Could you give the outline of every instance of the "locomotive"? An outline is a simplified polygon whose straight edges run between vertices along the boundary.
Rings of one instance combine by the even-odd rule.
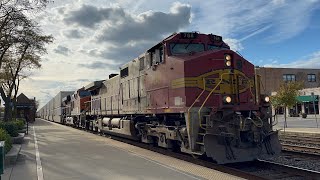
[[[221,36],[210,34],[203,34],[196,32],[182,32],[172,34],[133,60],[121,66],[119,74],[111,74],[107,80],[93,82],[62,99],[62,108],[61,123],[68,124],[90,130],[119,136],[159,146],[165,148],[172,149],[195,156],[206,156],[221,164],[247,161],[251,161],[261,157],[266,158],[276,156],[280,153],[281,147],[278,137],[278,132],[272,129],[272,118],[269,97],[261,93],[259,76],[255,72],[254,65],[235,52],[223,41]]]

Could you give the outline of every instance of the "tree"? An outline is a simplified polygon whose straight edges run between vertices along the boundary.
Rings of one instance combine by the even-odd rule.
[[[289,108],[293,107],[298,102],[297,97],[299,94],[299,90],[303,88],[303,83],[299,82],[289,82],[281,84],[279,89],[277,92],[277,94],[271,97],[271,103],[275,109],[276,108],[281,107],[281,106],[285,108],[284,113],[285,122],[284,127],[287,127],[287,117],[286,119],[287,114],[286,109]]]
[[[45,44],[52,42],[52,37],[48,36],[42,35],[39,27],[32,25],[33,26],[28,26],[23,29],[20,34],[20,38],[19,43],[15,43],[15,51],[10,53],[3,61],[4,64],[2,70],[3,76],[6,81],[0,88],[0,93],[6,104],[11,106],[5,106],[5,115],[4,119],[6,120],[11,119],[11,107],[12,103],[15,103],[15,98],[18,92],[21,77],[26,77],[22,74],[23,70],[28,70],[41,67],[40,60],[41,60],[40,56],[46,52]],[[12,101],[12,94],[15,90],[14,101]]]
[[[21,27],[28,25],[29,21],[27,17],[24,13],[26,12],[31,13],[39,10],[44,8],[47,3],[47,0],[1,0],[0,3],[0,69],[2,66],[2,61],[5,55],[15,43],[17,43],[19,36]]]
[[[11,119],[12,111],[11,107],[15,101],[19,88],[20,80],[26,77],[26,74],[23,74],[23,71],[41,67],[40,56],[46,52],[45,44],[52,42],[53,38],[50,36],[43,35],[38,25],[27,17],[24,13],[39,9],[45,6],[46,0],[23,1],[19,0],[7,0],[0,2],[0,73],[1,77],[0,94],[5,103],[5,120]]]

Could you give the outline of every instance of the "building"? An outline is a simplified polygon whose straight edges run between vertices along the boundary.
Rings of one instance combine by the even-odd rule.
[[[37,108],[36,106],[36,102],[35,98],[31,99],[30,99],[22,93],[17,97],[17,104],[16,102],[17,112],[17,117],[19,118],[23,118],[28,117],[30,123],[35,121],[35,116]]]
[[[283,68],[263,67],[256,67],[256,71],[261,77],[262,88],[262,92],[264,92],[270,96],[272,92],[276,92],[279,88],[281,84],[282,83],[290,81],[296,81],[303,82],[304,84],[304,88],[311,88],[320,87],[320,69],[316,69],[294,68]]]
[[[318,101],[320,93],[320,69],[291,68],[284,68],[262,67],[256,67],[257,74],[261,76],[262,92],[267,94],[272,95],[279,90],[281,84],[286,82],[293,81],[302,82],[304,86],[304,89],[300,91],[300,96],[297,97],[298,101],[299,101],[296,106],[290,109],[287,109],[287,115],[297,115],[302,113],[311,114],[315,114],[313,113],[319,114],[319,101]],[[281,108],[277,109],[277,113],[282,114],[285,109]]]

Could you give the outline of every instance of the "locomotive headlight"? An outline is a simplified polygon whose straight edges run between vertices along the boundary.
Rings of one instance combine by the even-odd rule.
[[[270,101],[270,97],[269,96],[265,96],[264,100],[265,102],[269,102]]]
[[[227,54],[225,56],[225,60],[230,61],[231,61],[232,57],[231,59],[231,55]]]
[[[231,66],[231,61],[227,61],[225,62],[226,66],[229,66],[227,67]]]
[[[232,63],[231,64],[232,58],[230,54],[225,54],[224,58],[225,60],[225,65],[229,67],[230,67]]]
[[[224,102],[227,103],[231,103],[232,99],[230,96],[225,96],[223,99]]]

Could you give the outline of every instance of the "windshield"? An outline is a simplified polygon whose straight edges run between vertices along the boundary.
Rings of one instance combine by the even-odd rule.
[[[188,43],[171,43],[170,46],[171,53],[174,55],[182,54],[186,54],[192,52],[200,52],[204,51],[204,44]]]

